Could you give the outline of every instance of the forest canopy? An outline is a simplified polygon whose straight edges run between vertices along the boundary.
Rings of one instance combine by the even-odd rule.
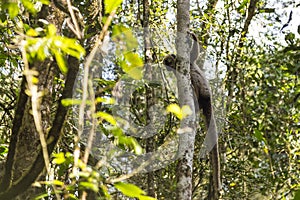
[[[0,5],[0,199],[165,199],[187,200],[192,199],[300,199],[300,23],[300,3],[294,0],[281,1],[245,0],[234,1],[226,0],[142,0],[4,0]]]

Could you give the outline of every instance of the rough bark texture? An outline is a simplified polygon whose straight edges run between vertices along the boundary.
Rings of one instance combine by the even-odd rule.
[[[190,54],[190,50],[187,39],[187,32],[189,29],[189,6],[190,8],[189,0],[177,0],[177,29],[176,48],[178,56],[178,60],[176,63],[176,67],[178,71],[176,73],[180,106],[187,105],[194,111],[193,93],[192,91],[190,75],[190,64],[189,60]],[[177,194],[176,199],[181,200],[188,200],[192,199],[192,176],[194,147],[195,131],[195,113],[183,119],[181,123],[181,128],[184,132],[179,134],[179,159],[177,169]]]

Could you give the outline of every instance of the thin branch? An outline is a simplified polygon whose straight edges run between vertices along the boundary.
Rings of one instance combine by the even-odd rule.
[[[73,8],[71,4],[70,0],[67,0],[68,9],[72,19],[73,25],[74,23],[75,29],[76,31],[74,32],[79,40],[80,39],[82,38],[82,35],[79,27],[78,22],[74,13]]]

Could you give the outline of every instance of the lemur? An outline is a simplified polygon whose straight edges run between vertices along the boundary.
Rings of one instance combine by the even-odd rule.
[[[188,32],[188,40],[191,48],[190,55],[190,72],[191,80],[194,92],[200,109],[202,109],[204,114],[206,123],[207,131],[207,136],[206,147],[209,152],[210,150],[210,161],[212,168],[212,173],[210,177],[210,184],[209,188],[208,199],[219,199],[219,192],[221,188],[220,171],[220,163],[218,145],[218,136],[212,103],[212,96],[209,83],[205,77],[205,73],[199,67],[196,62],[198,60],[200,53],[200,45],[196,36],[194,33]],[[164,65],[176,70],[176,54],[170,54],[165,57],[163,61]]]

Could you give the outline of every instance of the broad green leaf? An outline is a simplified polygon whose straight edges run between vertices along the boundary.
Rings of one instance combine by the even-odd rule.
[[[133,184],[120,182],[118,182],[114,184],[115,187],[125,195],[129,197],[138,197],[145,194],[145,192],[137,186]]]
[[[139,80],[143,77],[143,62],[141,58],[140,58],[138,54],[131,52],[124,54],[124,60],[120,62],[120,65],[121,67],[124,71],[126,73],[131,77],[134,79]]]
[[[106,14],[110,14],[112,11],[117,9],[122,2],[124,0],[104,0],[105,4],[105,12]]]
[[[17,3],[14,3],[10,2],[12,3],[7,3],[5,7],[7,6],[8,12],[11,19],[12,19],[18,15],[19,11],[19,7]]]
[[[117,55],[121,55],[125,52],[133,51],[132,50],[138,47],[138,42],[131,29],[127,27],[120,25],[117,25],[113,26],[112,36],[112,40],[116,43],[117,47]]]
[[[143,62],[142,58],[136,53],[130,52],[128,54],[127,52],[124,56],[126,61],[130,63],[132,67],[141,67],[143,66]]]
[[[123,69],[125,73],[129,75],[132,78],[136,80],[139,80],[143,78],[143,68],[141,67],[135,67],[133,68],[127,68]]]

